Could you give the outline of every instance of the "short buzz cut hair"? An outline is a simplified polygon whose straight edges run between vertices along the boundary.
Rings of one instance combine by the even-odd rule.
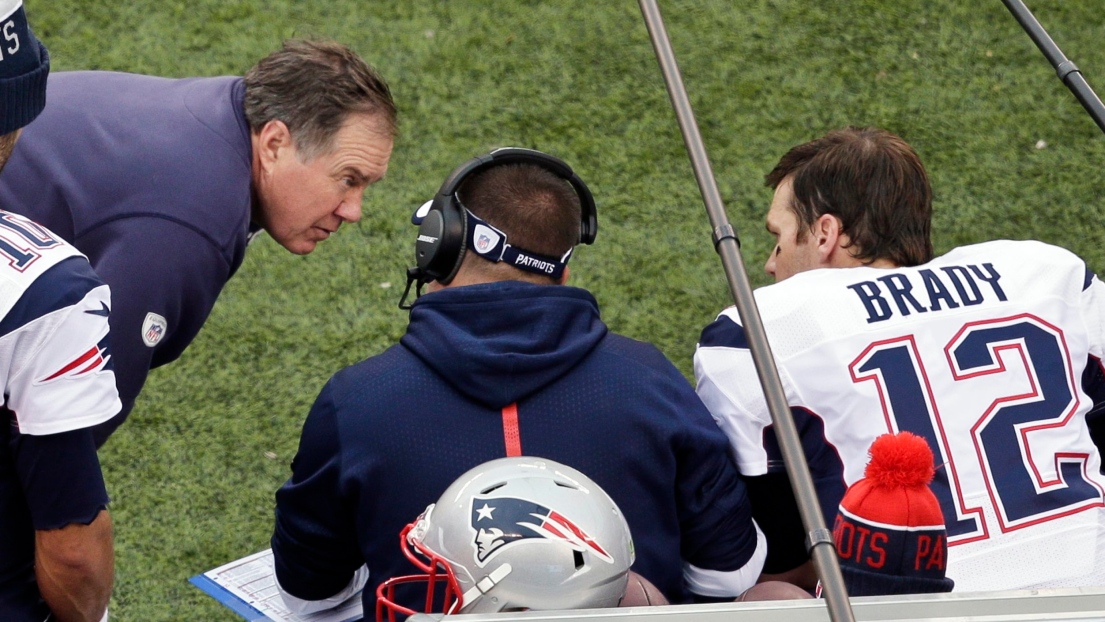
[[[581,203],[578,195],[569,182],[546,168],[532,164],[504,164],[479,172],[463,183],[457,193],[462,204],[474,214],[506,234],[511,245],[538,254],[558,258],[564,255],[579,242],[581,225]]]
[[[885,258],[900,266],[912,266],[928,262],[933,256],[931,237],[932,191],[926,171],[914,150],[901,138],[881,128],[851,126],[830,132],[823,137],[791,148],[765,177],[765,184],[774,189],[787,178],[791,178],[794,200],[791,207],[799,222],[798,241],[802,241],[820,216],[828,213],[841,219],[843,233],[849,236],[852,255],[866,264]]]
[[[259,132],[269,121],[278,120],[287,125],[295,145],[307,159],[328,151],[332,146],[334,138],[351,114],[367,114],[379,119],[379,131],[393,138],[397,132],[397,110],[388,86],[382,76],[351,49],[338,42],[326,40],[289,39],[284,42],[281,49],[269,54],[246,73],[244,105],[245,116],[252,132]]]

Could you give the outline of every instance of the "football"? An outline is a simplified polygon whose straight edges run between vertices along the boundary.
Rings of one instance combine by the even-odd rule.
[[[629,571],[629,580],[625,592],[618,607],[655,606],[670,604],[665,596],[649,581],[637,573]]]
[[[735,602],[747,602],[777,600],[806,599],[813,598],[810,594],[801,588],[791,583],[780,581],[766,581],[755,585],[744,592],[737,598]]]

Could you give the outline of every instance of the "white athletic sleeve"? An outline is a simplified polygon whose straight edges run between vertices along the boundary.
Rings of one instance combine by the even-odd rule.
[[[8,355],[9,372],[5,389],[7,407],[15,413],[20,433],[34,435],[47,435],[88,427],[109,419],[121,409],[107,342],[110,299],[108,286],[102,285],[91,290],[76,304],[59,309],[38,318],[0,338],[0,350]]]
[[[696,378],[697,392],[719,427],[729,439],[733,457],[741,473],[747,476],[763,475],[767,472],[768,460],[763,444],[764,429],[772,422],[750,352],[747,348],[699,345],[694,355],[694,370]],[[733,322],[724,313],[715,322]]]
[[[691,564],[684,564],[684,581],[688,590],[698,595],[717,598],[736,597],[756,584],[765,563],[767,552],[766,537],[753,520],[757,538],[756,550],[746,564],[737,570],[726,572],[699,568]]]
[[[1100,360],[1105,359],[1105,285],[1097,276],[1093,276],[1089,286],[1083,290],[1081,298],[1081,307],[1086,324],[1089,341],[1089,353]]]

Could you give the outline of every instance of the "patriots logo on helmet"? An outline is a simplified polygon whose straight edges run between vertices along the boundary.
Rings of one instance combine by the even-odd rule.
[[[108,336],[106,336],[97,344],[77,356],[50,375],[37,381],[38,384],[47,383],[65,377],[77,377],[96,372],[108,370],[113,370],[114,365],[108,347]]]
[[[569,519],[553,510],[531,501],[509,497],[489,497],[473,496],[470,525],[475,533],[473,545],[476,551],[476,562],[482,567],[501,549],[515,542],[529,538],[540,538],[561,542],[578,551],[589,551],[608,563],[614,563],[613,557],[599,544],[581,528]]]

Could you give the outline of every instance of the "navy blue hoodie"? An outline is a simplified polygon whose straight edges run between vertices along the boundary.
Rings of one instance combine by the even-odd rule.
[[[291,594],[310,601],[329,597],[345,587],[357,567],[367,562],[370,573],[364,596],[365,612],[375,611],[375,586],[390,577],[414,573],[414,567],[401,555],[398,535],[462,473],[483,462],[505,456],[511,442],[504,437],[503,408],[516,403],[519,435],[513,451],[563,462],[586,473],[611,495],[627,518],[636,547],[635,570],[653,582],[674,603],[689,601],[682,574],[684,562],[706,570],[737,571],[751,559],[757,543],[745,490],[728,455],[728,443],[686,380],[655,347],[608,332],[595,301],[586,290],[564,286],[541,286],[512,281],[444,289],[421,297],[412,307],[409,328],[397,346],[337,373],[322,390],[306,421],[291,479],[278,492],[273,546],[279,583]]]
[[[0,206],[33,219],[79,249],[88,258],[98,276],[110,286],[113,304],[110,325],[116,380],[123,406],[119,414],[93,431],[100,445],[129,414],[151,368],[175,361],[199,332],[223,287],[243,262],[250,227],[252,146],[243,108],[244,86],[241,77],[171,79],[107,71],[52,72],[47,84],[47,104],[41,115],[25,129],[0,180]]]

